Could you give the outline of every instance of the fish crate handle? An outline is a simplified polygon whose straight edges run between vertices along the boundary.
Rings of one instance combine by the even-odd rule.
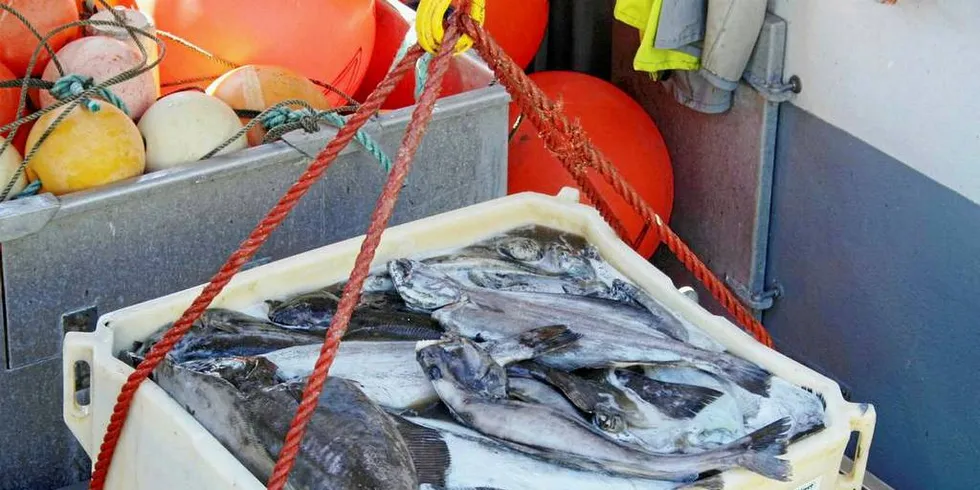
[[[854,403],[849,406],[851,432],[858,432],[858,439],[852,466],[849,472],[840,476],[837,483],[837,490],[862,490],[867,467],[869,453],[876,422],[876,411],[873,405]]]
[[[65,335],[63,350],[63,417],[65,422],[87,453],[92,454],[92,440],[93,442],[91,404],[93,399],[91,381],[91,371],[93,366],[94,344],[90,334],[79,332],[70,332]],[[76,366],[79,362],[87,363],[89,371],[88,404],[80,404],[77,398]]]

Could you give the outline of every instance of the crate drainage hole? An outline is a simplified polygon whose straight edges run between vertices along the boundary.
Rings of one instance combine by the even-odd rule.
[[[83,407],[87,407],[90,403],[90,381],[91,369],[89,363],[85,361],[76,361],[74,364],[74,398],[76,405]]]

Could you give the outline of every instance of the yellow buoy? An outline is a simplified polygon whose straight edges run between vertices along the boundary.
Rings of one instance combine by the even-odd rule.
[[[12,145],[9,145],[0,155],[0,194],[17,171],[22,162],[21,155]],[[27,179],[24,171],[21,174],[7,196],[5,200],[9,200],[14,196],[23,191],[27,184]]]
[[[184,91],[171,94],[160,99],[146,111],[139,123],[138,127],[146,142],[147,173],[198,160],[237,133],[243,126],[233,109],[220,99],[200,92]],[[217,154],[223,154],[247,148],[246,138],[241,136]]]
[[[39,147],[28,165],[31,170],[42,182],[42,190],[60,195],[91,188],[143,174],[145,166],[145,152],[141,135],[134,122],[122,111],[106,102],[100,102],[101,109],[94,113],[78,105],[53,129],[50,135]],[[27,144],[28,151],[36,146],[40,138],[56,119],[69,106],[64,106],[40,117],[29,134]]]

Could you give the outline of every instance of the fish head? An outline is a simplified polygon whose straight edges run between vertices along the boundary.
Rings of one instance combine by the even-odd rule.
[[[519,262],[530,263],[536,262],[542,259],[545,253],[540,244],[535,240],[525,237],[508,237],[500,241],[497,246],[497,252],[506,257]]]
[[[215,377],[225,380],[240,391],[245,392],[255,388],[259,388],[273,385],[279,382],[277,375],[278,367],[268,359],[260,357],[234,356],[230,357],[199,359],[180,363],[181,367],[198,373]]]
[[[463,300],[465,296],[460,285],[438,270],[419,261],[410,259],[397,259],[388,262],[388,270],[396,290],[405,302],[411,307],[429,311],[438,309]]]
[[[576,253],[567,246],[561,243],[549,243],[546,249],[546,252],[540,263],[540,267],[545,271],[582,280],[591,280],[596,278],[596,273],[590,261],[585,257]]]
[[[465,391],[491,397],[506,396],[506,374],[504,368],[497,364],[484,349],[468,339],[459,336],[441,341],[432,342],[420,347],[416,354],[417,359],[428,379],[435,384],[442,382],[449,383]]]

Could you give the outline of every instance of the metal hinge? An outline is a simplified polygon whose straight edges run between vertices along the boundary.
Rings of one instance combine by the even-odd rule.
[[[760,311],[769,309],[773,306],[775,299],[781,297],[784,292],[782,286],[776,282],[772,282],[769,288],[759,292],[755,292],[751,291],[744,285],[737,280],[726,274],[723,281],[729,286],[734,294],[750,309]]]
[[[742,78],[764,98],[770,102],[779,103],[791,100],[802,91],[802,81],[798,76],[794,75],[789,78],[788,82],[783,82],[786,47],[787,24],[785,20],[773,14],[768,13]]]

